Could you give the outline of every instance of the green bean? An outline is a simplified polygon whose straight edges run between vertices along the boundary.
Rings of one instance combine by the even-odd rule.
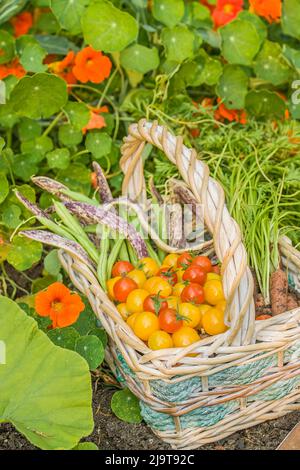
[[[128,240],[126,242],[126,246],[128,251],[130,263],[131,262],[135,267],[138,263],[138,259],[136,253],[131,244]]]
[[[70,197],[71,199],[75,201],[82,202],[94,205],[99,205],[99,202],[95,199],[90,198],[86,196],[83,194],[67,189],[61,189],[60,192],[61,193],[65,195]]]
[[[124,237],[119,237],[119,239],[115,240],[113,240],[114,243],[107,261],[107,278],[109,279],[111,276],[112,268],[114,264],[117,259],[122,245],[124,240]]]
[[[158,265],[161,265],[161,261],[158,255],[152,246],[150,240],[145,240],[146,245],[149,253],[149,256],[155,260],[156,261]]]
[[[107,226],[103,226],[100,247],[100,254],[98,263],[97,270],[98,277],[100,284],[104,291],[107,291],[106,283],[107,279],[107,271],[108,259],[109,241],[110,243],[109,236],[110,230]]]
[[[124,240],[121,246],[119,253],[119,259],[123,261],[130,261],[128,252],[126,244],[126,241]]]

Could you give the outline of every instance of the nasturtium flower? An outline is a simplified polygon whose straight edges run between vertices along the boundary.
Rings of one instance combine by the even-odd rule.
[[[27,34],[33,25],[33,17],[31,13],[27,11],[25,11],[17,15],[10,20],[14,30],[14,36],[17,37]]]
[[[214,21],[215,27],[218,28],[230,22],[236,18],[238,14],[243,8],[243,0],[217,0],[216,8],[213,10],[212,17]]]
[[[108,57],[103,55],[101,51],[96,51],[91,47],[89,46],[78,52],[75,59],[75,64],[73,68],[73,73],[79,82],[85,83],[89,81],[93,83],[100,83],[109,77],[112,65],[111,61]]]
[[[2,64],[0,66],[0,79],[3,79],[11,75],[13,75],[17,77],[18,78],[22,78],[26,73],[25,69],[23,67],[19,62],[19,58],[14,58],[10,63]]]
[[[219,102],[218,108],[215,110],[214,115],[215,120],[222,122],[227,121],[231,122],[235,121],[240,123],[242,124],[246,124],[247,122],[247,116],[245,110],[237,110],[227,109],[220,99],[218,99],[218,104]]]
[[[63,79],[69,84],[73,84],[77,83],[77,80],[73,73],[73,69],[75,57],[75,55],[74,51],[69,51],[69,52],[63,60],[54,62],[48,64],[48,68],[57,75]]]
[[[84,134],[88,131],[86,130],[100,129],[107,126],[106,125],[105,120],[101,113],[106,113],[109,111],[108,110],[107,106],[103,106],[99,108],[91,108],[90,111],[90,119],[86,126],[82,129],[83,134]]]
[[[70,326],[76,322],[80,313],[84,310],[85,306],[78,294],[74,294],[65,286],[59,282],[55,282],[49,286],[46,290],[38,293],[35,298],[35,309],[38,314],[43,317],[49,317],[52,321],[52,328],[60,328]]]
[[[269,23],[276,22],[280,20],[282,12],[282,7],[281,0],[250,0],[250,12],[254,13],[265,18]]]

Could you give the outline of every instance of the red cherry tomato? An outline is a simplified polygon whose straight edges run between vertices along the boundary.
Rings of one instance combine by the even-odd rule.
[[[193,266],[193,264],[188,268],[187,268],[183,275],[183,281],[188,281],[202,285],[204,285],[207,276],[205,271],[201,268],[198,266]]]
[[[180,329],[183,325],[183,321],[178,315],[175,309],[168,308],[164,308],[166,309],[161,310],[158,317],[159,321],[159,324],[160,328],[168,333],[174,333]]]
[[[171,268],[167,267],[163,267],[159,270],[158,275],[158,276],[165,279],[166,280],[173,286],[178,282],[178,278],[176,272]]]
[[[120,279],[114,284],[113,289],[114,295],[116,300],[120,302],[126,302],[128,296],[131,291],[138,288],[138,287],[137,283],[133,280],[129,278],[125,277],[124,277]]]
[[[204,296],[204,291],[203,287],[199,284],[193,283],[188,284],[183,290],[181,294],[181,298],[182,302],[192,302],[196,304],[200,304],[204,302],[205,297]]]
[[[158,314],[161,309],[164,309],[168,307],[168,302],[158,295],[149,295],[144,301],[143,305],[144,311],[149,311]]]
[[[216,274],[219,274],[220,276],[221,270],[219,265],[213,265],[211,269],[211,273],[212,272]]]
[[[177,261],[177,267],[179,268],[184,267],[182,268],[186,268],[191,264],[193,259],[192,255],[188,252],[183,252],[179,257]]]
[[[115,263],[112,269],[112,277],[123,276],[134,269],[134,267],[130,262],[126,261],[119,261]]]
[[[201,268],[205,273],[211,272],[212,266],[210,259],[206,256],[197,256],[193,259],[192,264],[193,266],[197,266]]]

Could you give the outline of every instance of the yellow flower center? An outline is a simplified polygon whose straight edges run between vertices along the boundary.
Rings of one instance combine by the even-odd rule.
[[[232,4],[225,4],[224,7],[224,12],[227,13],[232,13],[234,8]]]
[[[63,303],[59,301],[53,301],[51,304],[51,308],[57,312],[58,313],[60,313],[63,308]]]

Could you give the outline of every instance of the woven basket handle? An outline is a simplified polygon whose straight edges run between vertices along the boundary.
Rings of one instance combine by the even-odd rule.
[[[241,233],[238,225],[230,215],[225,205],[225,198],[224,191],[220,184],[209,176],[209,169],[206,164],[197,159],[197,152],[184,146],[182,137],[176,137],[167,131],[166,127],[160,125],[156,122],[151,123],[141,119],[138,124],[132,124],[129,129],[129,135],[124,139],[124,143],[121,149],[122,155],[120,165],[124,175],[122,194],[141,204],[146,203],[146,189],[143,168],[142,154],[145,144],[149,143],[163,151],[170,161],[176,165],[183,179],[193,193],[197,201],[203,205],[205,223],[214,240],[215,253],[222,263],[222,274],[223,286],[227,304],[225,320],[230,329],[225,333],[227,344],[238,345],[250,344],[255,341],[254,334],[255,310],[253,296],[254,283],[252,275],[247,263],[247,254],[241,239]]]

